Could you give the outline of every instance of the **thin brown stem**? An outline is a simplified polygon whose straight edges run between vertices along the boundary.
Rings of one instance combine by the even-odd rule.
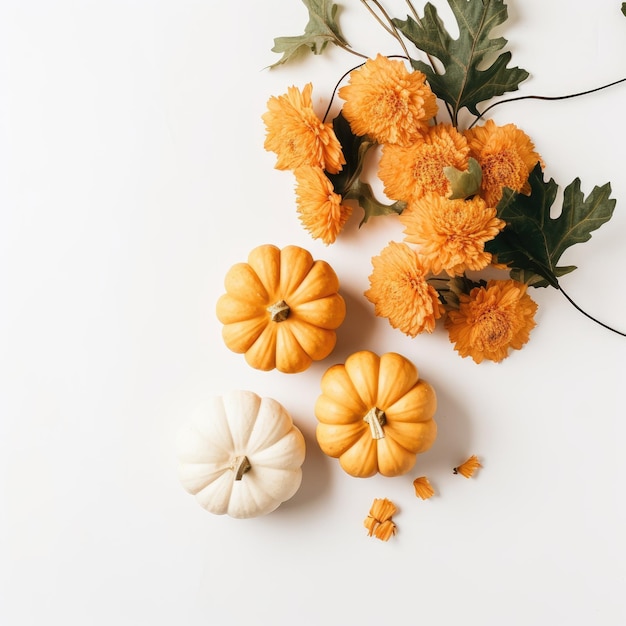
[[[386,11],[382,5],[378,0],[369,0],[376,6],[387,22],[387,25],[369,5],[367,0],[361,0],[368,10],[385,30],[389,34],[397,40],[402,48],[407,58],[411,59],[403,39],[395,26],[391,17]]]
[[[370,58],[366,55],[358,52],[351,48],[349,45],[341,43],[337,41],[333,42],[339,47],[348,52],[358,57],[365,59]]]
[[[512,102],[530,99],[549,101],[555,101],[569,99],[594,93],[622,83],[626,81],[626,77],[607,84],[594,88],[580,92],[558,96],[544,96],[534,95],[522,96],[501,100],[490,105],[481,113],[476,118],[468,128],[471,128],[489,111],[495,107],[502,104]]]
[[[416,21],[419,20],[419,16],[414,6],[411,1],[412,0],[406,0],[406,2],[410,9],[412,13],[414,18]]]
[[[343,74],[337,82],[334,88],[330,98],[328,106],[322,119],[322,122],[326,122],[326,120],[329,114],[335,97],[339,86],[346,77],[353,71],[361,67],[365,64],[363,62],[347,71]]]
[[[387,20],[392,31],[393,36],[396,38],[402,48],[404,53],[409,60],[411,58],[401,35],[393,22],[393,20],[378,0],[372,0],[379,9],[385,18]]]
[[[621,336],[626,337],[626,333],[616,329],[599,320],[588,313],[584,310],[564,291],[560,285],[557,287],[562,294],[575,309],[581,313],[586,317],[604,328],[608,330]]]
[[[385,23],[368,4],[368,0],[361,0],[362,4],[364,4],[367,9],[370,13],[383,28],[386,32],[392,36],[395,36],[393,31]]]

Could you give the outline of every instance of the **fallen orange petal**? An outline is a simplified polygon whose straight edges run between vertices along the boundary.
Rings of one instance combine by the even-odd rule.
[[[380,522],[371,516],[368,516],[364,521],[364,525],[368,530],[368,536],[372,536],[374,534],[376,526],[378,526]]]
[[[391,518],[397,510],[396,506],[388,499],[384,498],[385,499],[375,499],[370,510],[370,515],[380,522],[383,522]]]
[[[413,485],[415,489],[415,495],[423,500],[428,499],[434,495],[434,490],[426,476],[416,478],[413,482]]]
[[[383,541],[389,541],[390,537],[394,535],[396,531],[396,526],[394,522],[390,520],[386,520],[377,526],[375,530],[375,537]]]
[[[453,474],[460,474],[467,478],[472,477],[476,470],[482,466],[478,459],[477,455],[471,455],[465,462],[458,466],[453,469]]]
[[[396,506],[389,500],[385,498],[383,499],[374,499],[368,516],[364,521],[364,525],[368,530],[368,536],[373,536],[384,541],[388,541],[391,536],[395,534],[396,528],[395,523],[390,519],[397,510]]]

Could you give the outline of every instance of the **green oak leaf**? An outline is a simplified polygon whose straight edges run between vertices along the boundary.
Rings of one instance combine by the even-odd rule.
[[[444,173],[450,182],[452,192],[448,199],[466,199],[476,194],[480,189],[482,178],[482,170],[478,162],[470,156],[468,164],[468,169],[464,171],[458,169],[453,166],[448,166],[444,167]]]
[[[333,119],[333,129],[341,145],[346,163],[341,171],[336,174],[325,173],[333,184],[334,190],[346,200],[355,200],[364,211],[364,216],[359,225],[360,227],[372,217],[393,214],[400,214],[407,204],[402,201],[397,201],[391,204],[385,204],[376,199],[371,186],[360,178],[367,153],[378,144],[365,136],[358,136],[353,133],[349,124],[341,112]]]
[[[377,144],[365,136],[358,136],[353,133],[349,123],[340,111],[337,116],[333,119],[333,130],[341,146],[344,157],[346,162],[341,171],[336,174],[327,174],[333,183],[336,193],[343,194],[350,186],[352,179],[360,175],[364,164],[365,157],[368,151]]]
[[[550,209],[554,203],[558,188],[554,180],[544,181],[541,167],[538,163],[529,177],[531,195],[518,194],[506,188],[497,208],[499,218],[506,222],[506,226],[495,238],[486,244],[485,249],[495,255],[497,262],[507,264],[511,269],[511,277],[535,287],[545,287],[549,285],[559,289],[558,278],[574,270],[577,266],[559,266],[558,262],[565,250],[575,244],[585,242],[591,238],[591,233],[611,218],[616,201],[610,198],[611,188],[610,183],[594,188],[586,198],[582,195],[580,179],[576,179],[564,189],[561,214],[555,218],[550,217]]]
[[[309,12],[309,20],[302,35],[275,38],[272,52],[282,53],[282,58],[269,67],[275,67],[291,60],[307,49],[317,55],[322,53],[329,42],[343,46],[347,45],[335,20],[338,5],[334,4],[331,0],[302,0]]]
[[[465,107],[474,115],[479,115],[476,104],[517,89],[520,83],[530,76],[526,70],[506,67],[511,59],[510,51],[502,53],[493,60],[494,55],[506,45],[507,40],[502,37],[492,39],[489,35],[492,29],[506,21],[508,14],[504,0],[448,0],[459,27],[459,36],[455,39],[448,33],[434,6],[430,2],[425,5],[423,18],[407,16],[407,21],[393,19],[394,24],[418,49],[438,59],[443,66],[443,73],[438,73],[428,64],[418,60],[411,60],[412,66],[425,74],[435,94],[451,107],[454,126],[458,125],[458,112]]]

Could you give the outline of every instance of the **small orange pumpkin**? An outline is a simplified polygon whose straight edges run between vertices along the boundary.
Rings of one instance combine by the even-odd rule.
[[[315,360],[321,360],[328,356],[336,344],[336,330],[344,320],[346,311],[344,299],[338,292],[339,282],[336,274],[329,264],[322,260],[314,260],[309,252],[297,246],[288,246],[282,249],[267,243],[251,250],[247,263],[237,263],[227,273],[225,279],[226,293],[219,298],[216,307],[217,317],[223,325],[222,336],[228,348],[237,353],[243,353],[247,362],[254,368],[267,371],[275,368],[282,372],[293,373],[304,371]]]
[[[333,365],[322,377],[320,395],[314,408],[318,423],[316,434],[317,440],[324,453],[339,460],[341,467],[349,474],[356,477],[370,477],[378,472],[386,476],[397,476],[410,471],[416,462],[416,455],[429,449],[436,438],[437,428],[433,417],[437,407],[436,395],[431,385],[420,379],[417,368],[406,358],[396,353],[387,353],[379,356],[369,351],[360,351],[349,356],[344,364]]]

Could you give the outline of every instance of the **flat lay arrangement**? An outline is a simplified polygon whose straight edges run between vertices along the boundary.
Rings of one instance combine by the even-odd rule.
[[[294,626],[374,626],[382,623],[485,626],[626,625],[626,500],[623,495],[626,268],[626,125],[626,1],[602,0],[241,0],[235,3],[188,0],[3,0],[0,4],[0,497],[0,624],[10,626]]]
[[[322,0],[303,0],[309,18],[302,35],[275,38],[273,51],[282,55],[270,72],[335,46],[364,60],[339,78],[322,117],[315,112],[312,82],[289,86],[284,94],[270,97],[262,117],[265,129],[264,149],[276,155],[275,168],[291,172],[295,181],[294,204],[303,229],[328,246],[336,244],[354,211],[362,211],[359,228],[375,228],[377,220],[399,219],[405,239],[391,242],[372,259],[369,287],[363,294],[375,314],[412,339],[443,325],[457,354],[478,364],[488,361],[500,363],[529,342],[538,306],[530,294],[534,288],[553,287],[588,318],[620,336],[625,334],[588,314],[565,293],[558,279],[577,268],[560,262],[568,248],[586,241],[612,217],[616,203],[609,183],[597,185],[585,196],[578,177],[563,189],[557,216],[552,215],[559,186],[544,174],[545,164],[528,134],[515,123],[497,124],[486,115],[529,77],[529,72],[513,65],[506,38],[491,33],[508,19],[504,0],[448,0],[459,36],[453,37],[435,7],[428,2],[421,12],[408,0],[406,19],[391,16],[382,2],[361,0],[360,4],[401,49],[397,55],[366,55],[350,47],[337,18],[340,5]],[[331,266],[300,247],[263,244],[228,270],[216,310],[225,344],[254,368],[294,375],[331,356],[346,315],[340,280]],[[352,477],[400,476],[412,471],[418,455],[430,449],[437,436],[437,396],[434,388],[421,378],[415,365],[403,355],[359,350],[326,370],[320,382],[321,393],[315,405],[317,445]],[[210,449],[212,427],[206,421],[207,454],[198,449],[191,481],[186,464],[182,466],[182,482],[210,510],[243,518],[272,511],[286,496],[272,483],[264,491],[275,496],[271,505],[258,506],[247,485],[261,479],[266,465],[249,463],[244,448],[250,443],[233,431],[215,458]],[[397,532],[391,518],[396,506],[386,499],[376,500],[365,524],[369,535],[387,541]],[[468,459],[451,470],[469,479],[481,465],[478,455],[468,453]],[[426,475],[413,480],[415,496],[425,501],[435,493]],[[248,428],[245,434],[275,444],[279,461],[284,462],[284,446],[260,434],[265,425]],[[239,471],[239,459],[246,458],[245,475]],[[371,184],[372,175],[378,180],[379,194]],[[234,508],[227,504],[229,497],[239,503]],[[299,470],[300,456],[290,470]],[[248,496],[254,507],[240,502]],[[285,493],[296,492],[286,482]],[[271,457],[271,445],[262,458]],[[189,446],[181,454],[189,459]],[[621,83],[621,79],[596,91]]]

